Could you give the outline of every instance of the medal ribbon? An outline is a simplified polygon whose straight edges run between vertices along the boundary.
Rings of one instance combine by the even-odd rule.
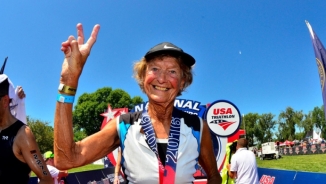
[[[141,125],[145,135],[146,139],[146,141],[149,147],[155,154],[158,160],[159,172],[159,184],[174,184],[175,179],[175,175],[177,163],[178,154],[178,150],[180,138],[180,130],[181,118],[179,117],[179,113],[176,113],[178,112],[174,110],[172,116],[168,142],[166,154],[165,168],[163,165],[160,159],[157,146],[155,132],[152,125],[151,120],[147,112],[144,110],[142,114],[142,118],[140,124]]]

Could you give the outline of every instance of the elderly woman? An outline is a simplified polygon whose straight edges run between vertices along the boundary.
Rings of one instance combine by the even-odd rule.
[[[179,110],[174,107],[175,98],[192,83],[192,67],[195,63],[195,59],[178,47],[168,42],[159,44],[149,50],[141,60],[134,65],[134,75],[141,89],[148,97],[148,110],[121,115],[107,124],[103,129],[79,142],[73,142],[72,119],[72,111],[74,96],[83,67],[99,32],[99,25],[95,25],[90,37],[85,44],[82,25],[78,23],[77,28],[78,39],[71,36],[62,45],[61,49],[65,55],[61,75],[55,115],[54,139],[55,165],[60,169],[68,169],[88,164],[105,156],[121,145],[122,159],[122,166],[129,183],[153,184],[158,183],[191,183],[195,180],[193,176],[199,163],[207,174],[208,183],[221,183],[221,178],[218,172],[209,130],[207,123],[197,116],[191,115]]]

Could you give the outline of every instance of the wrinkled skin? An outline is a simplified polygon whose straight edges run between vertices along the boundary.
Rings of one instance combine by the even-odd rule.
[[[116,124],[116,119],[111,120],[103,129],[96,133],[87,137],[81,141],[77,142],[73,142],[72,117],[72,104],[66,103],[57,103],[56,107],[54,125],[54,138],[55,166],[62,170],[77,167],[88,164],[102,158],[120,145],[120,140],[118,136]],[[174,57],[163,57],[163,60],[157,59],[149,62],[144,82],[144,90],[147,95],[149,100],[148,113],[150,115],[154,130],[158,138],[166,138],[169,132],[174,100],[179,92],[183,87],[184,83],[179,66]],[[95,25],[88,41],[84,44],[84,38],[82,24],[77,24],[77,41],[73,36],[69,36],[67,40],[62,43],[61,50],[65,53],[65,58],[62,67],[60,82],[69,86],[77,88],[80,75],[92,48],[97,38],[100,27],[99,25]],[[206,122],[204,122],[201,150],[199,157],[199,162],[206,172],[208,177],[208,183],[221,183],[221,178],[217,170],[217,168],[208,126]],[[173,71],[179,72],[180,75],[172,75]],[[152,67],[157,68],[152,71]]]

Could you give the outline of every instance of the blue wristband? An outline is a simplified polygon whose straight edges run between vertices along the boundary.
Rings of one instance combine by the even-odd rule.
[[[57,97],[57,101],[63,103],[69,103],[73,104],[74,102],[74,97],[76,96],[71,96],[62,94],[58,94]]]

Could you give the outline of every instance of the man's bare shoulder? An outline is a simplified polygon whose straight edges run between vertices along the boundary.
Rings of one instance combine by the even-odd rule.
[[[35,140],[34,134],[33,133],[30,127],[26,125],[22,125],[24,126],[21,126],[17,133],[16,137],[14,141],[16,142],[18,141],[15,140],[19,140],[18,142],[21,142],[28,141],[30,139]]]

